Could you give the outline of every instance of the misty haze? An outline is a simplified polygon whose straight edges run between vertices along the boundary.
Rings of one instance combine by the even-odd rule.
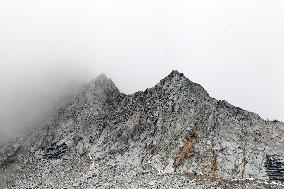
[[[284,175],[284,97],[284,2],[263,0],[217,0],[182,1],[166,0],[95,0],[48,0],[0,0],[0,188],[97,188],[198,188],[217,187],[216,183],[222,183],[220,187],[237,188],[244,182],[246,188],[284,187]]]

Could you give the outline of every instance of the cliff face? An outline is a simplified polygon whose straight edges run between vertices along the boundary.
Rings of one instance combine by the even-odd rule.
[[[201,86],[188,80],[183,74],[174,71],[152,88],[130,95],[121,94],[112,81],[102,74],[93,81],[78,95],[58,111],[55,117],[41,129],[23,138],[19,138],[4,145],[0,149],[0,188],[122,188],[186,188],[225,187],[267,188],[272,183],[276,187],[281,187],[284,180],[284,124],[280,122],[271,122],[262,120],[258,115],[233,106],[226,102],[211,98]]]

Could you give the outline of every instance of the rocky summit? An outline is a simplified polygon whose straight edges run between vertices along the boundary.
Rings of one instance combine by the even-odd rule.
[[[284,123],[277,121],[267,121],[262,119],[256,114],[234,106],[225,101],[217,100],[211,97],[201,85],[192,82],[179,72],[173,71],[155,86],[144,91],[128,95],[121,93],[112,81],[103,74],[92,81],[57,112],[46,124],[23,137],[16,138],[0,146],[0,188],[34,189],[55,188],[65,189],[74,188],[78,189],[109,188],[170,188],[185,188],[189,189],[216,188],[246,188],[250,189],[279,188],[284,188]]]

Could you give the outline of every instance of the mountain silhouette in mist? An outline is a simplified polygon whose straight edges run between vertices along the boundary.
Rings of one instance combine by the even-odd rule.
[[[218,188],[267,188],[272,187],[279,188],[283,187],[284,177],[284,123],[276,121],[272,122],[261,119],[257,114],[233,106],[225,101],[220,101],[212,98],[202,86],[191,81],[177,71],[173,71],[153,87],[128,95],[121,93],[110,78],[102,74],[88,84],[79,94],[75,96],[56,112],[54,116],[40,129],[26,136],[8,142],[0,147],[0,188],[6,188]]]

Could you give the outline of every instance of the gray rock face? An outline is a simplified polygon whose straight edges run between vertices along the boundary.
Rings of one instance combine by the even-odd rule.
[[[33,133],[0,146],[0,188],[219,188],[282,188],[284,184],[284,123],[276,121],[272,122],[261,119],[258,115],[233,106],[224,101],[220,101],[210,97],[206,91],[198,84],[191,82],[179,72],[174,71],[152,88],[130,95],[121,94],[114,83],[104,75],[100,75],[66,105],[60,109],[49,123],[39,130]]]

